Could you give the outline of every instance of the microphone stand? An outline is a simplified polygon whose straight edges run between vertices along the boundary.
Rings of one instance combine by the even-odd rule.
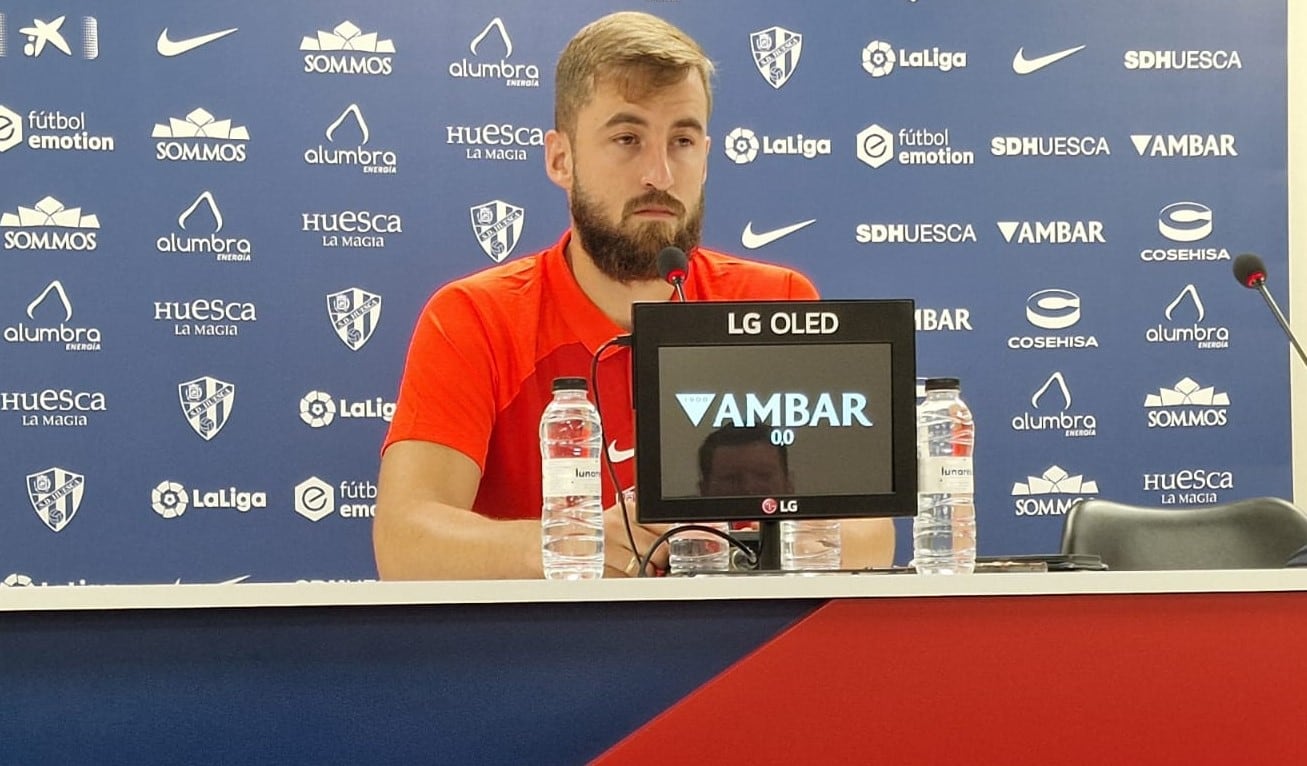
[[[1256,280],[1254,286],[1262,296],[1290,341],[1300,358],[1307,364],[1307,355],[1299,344],[1290,327],[1280,309],[1266,287],[1264,277]]]

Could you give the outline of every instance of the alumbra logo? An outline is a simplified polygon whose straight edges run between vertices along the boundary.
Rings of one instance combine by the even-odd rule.
[[[68,325],[73,315],[73,307],[63,286],[59,280],[53,280],[26,308],[26,316],[34,323],[26,326],[20,321],[17,325],[4,328],[3,335],[5,341],[10,343],[63,344],[65,351],[100,351],[102,339],[100,328],[73,327]],[[63,319],[54,326],[37,324],[37,309],[52,298],[57,299],[58,307],[62,309]],[[42,313],[49,318],[49,308]],[[50,322],[48,318],[40,321]]]
[[[1189,313],[1179,309],[1182,305],[1191,304],[1194,316],[1193,323],[1169,326],[1160,324],[1146,330],[1146,341],[1153,343],[1193,343],[1197,349],[1223,349],[1229,347],[1230,332],[1226,326],[1202,326],[1207,311],[1195,285],[1190,283],[1165,308],[1164,315],[1169,322]]]
[[[202,207],[207,210],[208,218],[212,223],[212,231],[207,237],[191,236],[182,237],[175,232],[156,238],[156,250],[166,254],[191,254],[210,255],[217,262],[249,262],[252,258],[252,245],[249,239],[242,237],[221,237],[217,235],[224,229],[224,218],[211,191],[203,190],[192,203],[179,214],[176,225],[183,231],[189,231],[188,224]]]
[[[1073,413],[1068,412],[1072,406],[1072,395],[1063,373],[1056,370],[1030,397],[1030,407],[1041,412],[1024,412],[1012,418],[1011,429],[1020,433],[1032,433],[1052,431],[1061,431],[1064,437],[1095,437],[1097,423],[1095,414]],[[1060,398],[1061,406],[1057,406]]]
[[[460,78],[502,80],[506,87],[539,87],[540,69],[536,63],[510,63],[514,48],[512,40],[502,19],[495,16],[469,44],[469,50],[476,59],[472,60],[466,58],[449,63],[448,72],[451,77]],[[486,61],[479,58],[496,50],[496,46],[484,43],[491,37],[497,37],[500,44],[498,49],[503,51],[502,56],[498,61]]]
[[[365,174],[397,174],[397,153],[390,149],[373,149],[363,148],[370,142],[370,130],[358,104],[350,104],[342,112],[326,129],[325,136],[328,142],[335,144],[337,131],[349,118],[357,129],[359,140],[354,148],[340,148],[319,144],[306,150],[303,156],[305,163],[312,165],[343,166],[356,166]],[[347,147],[349,142],[343,142]]]

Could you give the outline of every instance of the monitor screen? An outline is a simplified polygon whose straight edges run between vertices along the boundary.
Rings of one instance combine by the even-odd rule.
[[[915,351],[912,301],[814,301],[765,303],[636,304],[634,323],[638,518],[643,522],[912,515],[915,511]]]

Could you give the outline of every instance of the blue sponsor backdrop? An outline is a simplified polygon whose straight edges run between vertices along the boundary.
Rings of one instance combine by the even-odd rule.
[[[369,520],[381,442],[414,319],[431,290],[450,279],[551,244],[567,225],[563,197],[542,173],[541,133],[551,125],[554,59],[574,31],[615,3],[323,2],[148,3],[20,2],[0,6],[0,330],[0,575],[19,582],[181,582],[373,578]],[[803,7],[776,0],[635,3],[675,21],[700,40],[719,65],[705,241],[717,247],[793,265],[810,274],[828,298],[915,297],[919,308],[919,372],[960,376],[978,422],[978,497],[982,554],[1055,550],[1068,502],[1092,493],[1147,504],[1194,504],[1291,491],[1286,356],[1253,341],[1269,329],[1262,305],[1230,280],[1230,256],[1252,249],[1283,275],[1286,261],[1286,4],[1281,0],[1242,3],[888,0]],[[902,525],[898,561],[907,561],[908,533]]]

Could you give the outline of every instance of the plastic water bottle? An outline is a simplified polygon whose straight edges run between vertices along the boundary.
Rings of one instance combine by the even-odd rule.
[[[601,472],[602,428],[597,410],[587,397],[587,387],[585,378],[556,378],[553,383],[553,399],[544,410],[540,426],[542,465],[542,560],[545,579],[570,580],[602,578],[604,566],[604,540]]]
[[[692,574],[696,573],[725,572],[730,569],[730,545],[726,540],[711,533],[695,530],[688,530],[677,534],[670,539],[669,556],[669,566],[672,574]],[[726,522],[698,523],[719,530],[724,533],[729,532],[729,526]]]
[[[926,398],[917,410],[918,511],[913,524],[914,553],[913,566],[922,574],[973,573],[976,557],[976,525],[974,501],[974,473],[973,464],[974,424],[971,412],[960,396],[960,384],[957,378],[930,378],[925,383]]]
[[[809,520],[782,521],[780,526],[781,548],[781,569],[785,571],[827,571],[841,569],[842,547],[840,524],[836,519],[814,519]]]

